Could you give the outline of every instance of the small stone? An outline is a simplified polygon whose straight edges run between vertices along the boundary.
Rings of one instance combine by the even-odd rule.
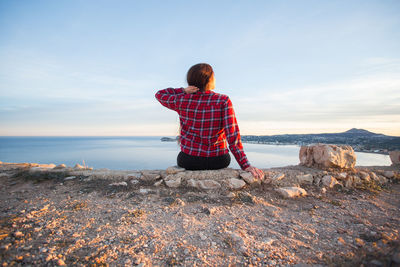
[[[360,171],[359,174],[359,178],[360,176],[361,180],[363,180],[367,182],[371,181],[370,180],[370,175],[367,173],[363,171]]]
[[[135,173],[131,173],[127,174],[126,178],[129,179],[140,179],[142,175],[140,172],[133,172]]]
[[[134,185],[135,185],[139,183],[139,181],[135,179],[134,179],[129,182]]]
[[[387,178],[391,179],[391,177],[392,179],[395,175],[394,171],[384,171],[383,175]]]
[[[176,188],[180,186],[181,182],[181,180],[182,180],[180,176],[174,175],[168,175],[165,179],[165,181],[164,179],[166,185],[171,188]]]
[[[166,173],[167,175],[174,174],[185,171],[185,169],[177,166],[170,166],[172,167],[168,167],[166,170]]]
[[[121,181],[123,182],[117,182],[109,184],[109,186],[128,186],[127,182]]]
[[[282,187],[275,190],[283,197],[286,198],[292,198],[302,196],[306,196],[307,194],[307,193],[303,188],[297,187]]]
[[[174,206],[181,206],[179,207],[185,206],[185,203],[182,199],[179,198],[175,199],[176,200],[172,203],[173,205]]]
[[[342,245],[346,244],[345,240],[341,237],[338,238],[338,243]]]
[[[147,194],[148,193],[152,191],[149,189],[144,188],[140,188],[139,191],[139,193],[143,194]]]
[[[306,174],[304,175],[299,175],[298,174],[297,179],[300,184],[312,184],[313,182],[313,175],[311,174]]]
[[[322,178],[322,184],[327,187],[332,188],[337,184],[338,184],[337,180],[332,176],[331,175],[327,175]]]
[[[76,178],[76,176],[71,176],[64,178],[65,181],[72,180]]]
[[[158,187],[159,186],[163,183],[163,180],[160,180],[156,182],[155,181],[154,186]]]
[[[235,178],[231,178],[226,180],[225,179],[226,184],[229,189],[235,190],[243,188],[246,184],[243,180]]]
[[[18,231],[17,230],[14,234],[14,237],[19,238],[23,237],[24,235],[22,232]]]
[[[260,184],[261,181],[260,180],[255,178],[252,174],[253,173],[247,172],[243,172],[239,174],[241,175],[240,176],[246,183],[250,184],[254,184],[255,183]]]
[[[272,182],[276,182],[283,179],[285,176],[285,174],[283,173],[277,173],[279,174],[275,174],[271,179]]]
[[[267,238],[262,242],[266,245],[271,245],[277,240],[272,238],[271,238]]]
[[[371,172],[370,173],[370,178],[374,181],[379,181],[379,179],[377,175],[375,174],[377,173]]]
[[[361,247],[365,245],[365,244],[364,240],[363,240],[359,238],[355,238],[355,242],[357,245],[357,246]]]
[[[199,234],[201,240],[203,240],[203,241],[207,239],[207,237],[202,233]]]
[[[256,254],[258,255],[256,256],[262,259],[265,257],[265,256],[266,255],[261,252],[257,252]]]
[[[140,180],[147,182],[154,182],[159,179],[161,178],[160,172],[158,171],[144,170],[140,173],[142,173],[142,177],[141,175]]]
[[[341,180],[345,180],[347,177],[347,173],[343,172],[341,173],[339,173],[337,177],[337,179]]]
[[[57,264],[59,266],[65,266],[66,265],[64,261],[62,259],[58,259]]]

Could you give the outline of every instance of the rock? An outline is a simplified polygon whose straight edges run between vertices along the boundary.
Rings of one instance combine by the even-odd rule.
[[[340,172],[337,176],[337,179],[340,180],[345,180],[347,177],[347,173],[343,172],[341,174]]]
[[[228,168],[223,168],[225,169],[215,170],[210,170],[194,171],[190,171],[186,170],[186,171],[175,174],[176,175],[181,175],[184,180],[192,179],[199,180],[214,180],[218,181],[223,180],[229,178],[239,178],[239,171],[237,170],[232,169]]]
[[[109,184],[109,186],[128,186],[127,182],[123,182],[125,181],[121,182],[117,182]]]
[[[358,176],[356,175],[352,177],[353,179],[353,185],[360,185],[362,182],[361,178]]]
[[[354,180],[353,176],[348,176],[344,183],[344,186],[348,188],[352,187],[353,185],[353,180]]]
[[[156,182],[155,181],[154,186],[158,187],[159,186],[163,183],[163,180],[160,180]]]
[[[386,184],[388,181],[388,179],[381,175],[378,175],[377,178],[378,179],[377,182],[381,184]]]
[[[261,182],[261,181],[253,176],[251,172],[242,172],[241,174],[240,172],[240,177],[247,183],[251,185],[252,184],[260,184]]]
[[[357,246],[361,247],[365,245],[365,244],[364,240],[363,240],[359,238],[355,238],[355,242]]]
[[[391,151],[390,153],[389,151],[390,158],[392,162],[392,165],[400,165],[400,151]]]
[[[245,245],[244,241],[241,236],[236,233],[228,231],[225,233],[226,235],[225,239],[230,246],[231,244],[231,247],[239,247],[239,248],[244,246]]]
[[[160,172],[158,171],[147,170],[143,170],[142,172],[141,170],[142,175],[139,179],[145,182],[154,182],[159,179],[161,178]]]
[[[304,175],[299,175],[296,177],[299,183],[302,184],[312,184],[313,182],[313,175],[311,174],[306,174]]]
[[[169,187],[174,188],[179,187],[181,184],[182,179],[181,176],[177,175],[168,175],[164,180],[165,184]]]
[[[232,178],[225,180],[225,182],[228,188],[233,190],[237,190],[243,188],[246,184],[243,180],[235,178]]]
[[[139,181],[135,179],[134,179],[129,182],[134,185],[135,185],[139,183]]]
[[[166,173],[167,175],[174,174],[185,171],[185,169],[177,166],[170,166],[172,167],[168,167],[166,170]]]
[[[276,240],[277,239],[269,238],[265,238],[267,239],[263,240],[263,243],[266,245],[272,245]]]
[[[338,184],[337,180],[332,176],[330,175],[325,175],[322,179],[322,184],[325,186],[329,188],[333,188],[336,184]]]
[[[299,153],[300,164],[309,167],[316,167],[329,168],[333,167],[338,168],[354,168],[356,161],[356,156],[352,147],[345,145],[315,144],[317,145],[302,146]]]
[[[383,175],[387,178],[392,179],[395,175],[394,171],[384,171]]]
[[[56,169],[63,169],[67,167],[65,164],[60,164],[55,167],[53,168]]]
[[[392,261],[397,264],[400,264],[400,252],[395,253],[392,257]]]
[[[371,180],[378,182],[379,182],[379,178],[376,174],[375,172],[370,172],[370,176]]]
[[[327,192],[326,188],[322,188],[321,191],[322,194],[325,194]]]
[[[292,198],[302,196],[306,196],[307,194],[307,193],[303,188],[297,187],[280,187],[282,188],[277,188],[276,190],[282,197],[287,198]]]
[[[370,181],[370,176],[367,172],[361,171],[359,173],[360,178],[365,181],[368,182]]]
[[[203,241],[207,239],[207,235],[206,237],[201,231],[199,234],[201,240],[203,240]]]
[[[151,190],[146,188],[140,188],[139,191],[140,194],[146,194],[150,192],[151,192]]]
[[[277,173],[279,174],[274,174],[276,175],[272,176],[271,180],[272,182],[276,182],[283,179],[285,176],[285,174],[283,173]]]
[[[19,238],[23,237],[25,235],[21,232],[19,231],[15,231],[17,232],[14,232],[14,237]]]
[[[64,261],[65,260],[59,259],[58,258],[57,265],[60,266],[65,266],[66,265]]]
[[[189,179],[187,182],[188,186],[193,187],[200,189],[207,190],[215,190],[221,188],[221,184],[213,180],[201,180],[197,181],[193,179]]]
[[[76,179],[76,176],[70,176],[63,179],[66,181]]]
[[[142,175],[140,172],[132,172],[134,173],[130,173],[126,175],[126,178],[129,179],[140,179]]]

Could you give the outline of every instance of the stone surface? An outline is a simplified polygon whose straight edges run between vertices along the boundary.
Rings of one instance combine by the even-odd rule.
[[[329,188],[333,188],[337,183],[338,185],[337,179],[330,175],[325,175],[322,179],[322,184],[327,187]]]
[[[400,165],[400,151],[391,151],[390,153],[389,151],[390,158],[392,162],[392,165]]]
[[[305,174],[303,175],[299,175],[298,174],[297,179],[300,184],[312,184],[313,182],[313,175],[311,174]]]
[[[242,172],[241,174],[240,172],[240,177],[247,183],[251,185],[252,184],[260,184],[261,182],[261,181],[253,176],[252,173],[248,172]]]
[[[356,156],[352,147],[351,146],[341,145],[317,144],[316,145],[302,146],[299,153],[300,164],[308,167],[331,168],[331,167],[338,168],[354,168],[356,161]]]
[[[154,182],[159,179],[161,178],[160,172],[158,171],[147,170],[143,170],[142,172],[141,170],[142,176],[141,175],[140,180],[147,182]]]
[[[395,177],[395,175],[394,171],[384,171],[383,175],[387,178],[389,178],[390,179]]]
[[[182,177],[179,175],[168,175],[164,180],[165,184],[169,187],[174,188],[179,187],[181,185]]]
[[[307,194],[307,193],[303,188],[297,187],[280,187],[282,188],[277,188],[276,190],[282,197],[287,198],[292,198],[302,196],[306,196]]]
[[[66,181],[76,179],[76,176],[70,176],[63,179]]]
[[[235,178],[232,178],[225,180],[227,187],[228,188],[233,190],[237,190],[243,188],[246,184],[243,180]]]
[[[185,171],[185,169],[183,168],[181,168],[177,166],[170,166],[172,167],[168,167],[166,170],[166,173],[167,175],[174,174]]]
[[[128,185],[127,182],[123,182],[125,181],[121,182],[117,182],[109,184],[109,186],[127,186]]]
[[[367,172],[361,171],[359,173],[359,178],[360,176],[361,180],[368,181],[366,182],[370,181],[370,176]]]
[[[274,182],[276,182],[283,179],[284,177],[285,179],[285,174],[283,173],[279,173],[277,174],[276,174],[271,177],[271,181]]]
[[[127,179],[140,179],[142,175],[141,172],[133,172],[126,175]]]
[[[197,181],[193,179],[189,179],[187,182],[188,186],[193,187],[200,189],[207,190],[213,190],[221,188],[221,184],[216,181],[212,180],[201,180]]]

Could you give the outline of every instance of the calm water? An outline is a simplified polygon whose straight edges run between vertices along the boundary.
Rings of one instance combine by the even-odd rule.
[[[178,146],[175,142],[161,142],[159,137],[0,137],[0,161],[7,162],[26,162],[64,164],[71,166],[84,161],[87,166],[98,168],[121,169],[163,169],[176,164],[176,157],[180,150]],[[279,167],[290,165],[297,165],[299,161],[298,157],[299,147],[293,145],[281,146],[273,145],[251,144],[244,143],[244,148],[248,158],[253,165],[260,168]],[[362,166],[375,165],[391,165],[389,156],[385,155],[366,153],[357,153],[357,165]],[[235,168],[240,168],[231,154],[232,159],[230,167]]]

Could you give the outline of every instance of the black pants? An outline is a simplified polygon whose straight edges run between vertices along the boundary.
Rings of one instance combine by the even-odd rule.
[[[221,156],[211,157],[202,157],[189,155],[181,151],[178,155],[177,160],[177,165],[188,170],[212,170],[225,168],[229,166],[231,159],[229,153],[226,154]]]

